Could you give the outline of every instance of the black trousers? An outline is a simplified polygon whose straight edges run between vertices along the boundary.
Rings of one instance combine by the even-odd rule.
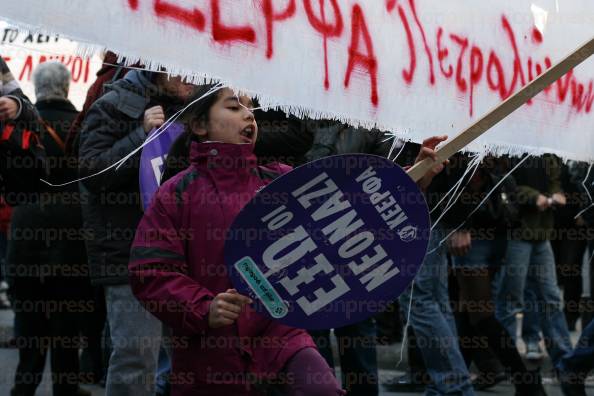
[[[582,292],[582,277],[581,272],[584,253],[587,247],[587,241],[574,239],[559,239],[551,242],[555,256],[557,275],[559,286],[563,288],[564,312],[570,329],[574,328],[576,320],[580,317],[580,303]]]
[[[84,341],[79,335],[79,317],[87,307],[85,300],[78,299],[79,283],[74,279],[53,279],[47,278],[43,281],[37,278],[14,278],[11,287],[11,292],[15,314],[15,335],[16,345],[19,350],[19,360],[15,374],[14,389],[15,395],[33,396],[42,379],[47,354],[50,353],[53,389],[53,396],[73,396],[78,388],[79,365],[78,352]]]

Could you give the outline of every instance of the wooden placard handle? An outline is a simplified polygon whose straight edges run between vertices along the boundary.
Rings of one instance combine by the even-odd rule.
[[[420,180],[432,167],[435,163],[444,161],[465,147],[484,133],[556,81],[588,58],[594,53],[594,37],[592,39],[524,87],[519,91],[497,106],[465,130],[436,150],[438,161],[434,161],[428,158],[410,168],[407,173],[416,182]]]

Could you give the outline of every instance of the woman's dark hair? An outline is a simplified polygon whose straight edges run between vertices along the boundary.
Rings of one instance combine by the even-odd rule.
[[[180,118],[182,122],[186,123],[188,126],[193,120],[200,119],[208,123],[209,112],[219,97],[221,89],[219,89],[198,101],[188,108]],[[188,99],[187,103],[191,103],[214,89],[216,84],[205,84],[207,85],[202,85],[197,88],[195,93]]]
[[[169,150],[165,165],[161,181],[161,185],[180,172],[186,169],[190,164],[190,150],[191,144],[195,139],[190,127],[190,124],[196,121],[207,123],[210,110],[217,100],[219,96],[220,90],[218,90],[192,105],[185,112],[179,119],[186,125],[185,132],[176,139]],[[213,84],[207,84],[199,87],[188,101],[190,103],[206,94],[216,86]]]

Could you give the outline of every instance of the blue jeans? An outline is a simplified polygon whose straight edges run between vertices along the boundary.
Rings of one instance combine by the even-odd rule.
[[[506,263],[501,270],[497,281],[496,312],[496,317],[508,331],[515,340],[516,336],[516,313],[525,312],[530,321],[531,315],[537,315],[537,322],[542,330],[549,354],[554,364],[558,364],[560,359],[572,350],[570,338],[556,277],[556,272],[553,252],[549,241],[531,241],[509,240],[508,245]],[[525,300],[526,290],[535,296],[529,300]]]
[[[585,378],[590,371],[594,370],[594,319],[583,331],[575,349],[562,358],[558,366],[557,366],[563,373],[571,373],[580,377],[581,378]]]
[[[522,338],[527,343],[540,343],[540,333],[541,329],[540,322],[540,316],[536,309],[524,310],[522,325]],[[526,287],[524,291],[524,297],[525,305],[531,307],[538,307],[538,299],[533,287]]]
[[[427,255],[414,282],[414,287],[409,287],[400,297],[400,304],[405,313],[408,308],[412,289],[413,297],[410,318],[410,324],[414,330],[418,345],[427,369],[433,383],[427,386],[425,395],[474,395],[467,366],[460,351],[455,324],[449,303],[447,254],[444,244],[434,252]],[[436,227],[431,234],[428,253],[437,248],[438,244],[445,236],[444,231]]]
[[[160,321],[142,307],[133,294],[130,285],[105,286],[105,295],[108,321],[112,346],[112,351],[109,362],[106,384],[106,396],[155,396],[155,377],[157,369],[158,353],[161,345],[162,325]]]

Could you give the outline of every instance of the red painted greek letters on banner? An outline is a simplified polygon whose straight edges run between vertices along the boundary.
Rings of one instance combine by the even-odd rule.
[[[424,17],[428,3],[421,0],[386,0],[384,12],[390,23],[386,29],[375,26],[375,21],[366,17],[367,4],[363,2],[349,2],[338,0],[258,0],[260,23],[246,17],[243,23],[231,23],[225,12],[237,4],[230,0],[203,0],[204,9],[192,8],[175,0],[144,0],[151,3],[158,18],[174,22],[205,34],[206,24],[209,19],[212,25],[212,41],[219,43],[252,43],[269,62],[282,62],[275,50],[275,33],[278,28],[292,29],[295,21],[304,21],[322,37],[322,50],[319,55],[323,65],[321,84],[327,92],[331,86],[330,63],[339,61],[329,58],[328,42],[333,39],[343,47],[346,61],[344,65],[333,64],[333,71],[338,66],[344,68],[344,89],[347,94],[351,89],[353,73],[363,73],[369,78],[369,102],[374,108],[380,103],[382,92],[379,85],[383,81],[395,83],[400,81],[411,88],[419,87],[432,89],[441,96],[438,86],[447,84],[466,100],[468,116],[476,117],[476,101],[487,93],[504,100],[552,66],[551,56],[529,54],[530,48],[537,49],[546,45],[547,39],[536,26],[512,24],[504,11],[493,22],[499,33],[497,45],[489,45],[485,38],[465,32],[461,29],[429,22]],[[545,100],[560,104],[568,104],[575,113],[591,113],[594,100],[594,81],[582,82],[573,71],[544,91]],[[387,54],[378,51],[375,45],[379,32],[385,35],[397,35],[398,41],[404,44],[393,50],[401,52],[397,69],[381,68]],[[132,11],[139,11],[140,0],[124,0]],[[262,40],[258,40],[257,26],[264,26]]]
[[[249,26],[233,26],[235,27],[227,26],[223,21],[223,17],[221,14],[220,0],[211,0],[212,20],[212,31],[213,39],[217,42],[243,41],[252,43],[256,41],[256,34],[253,28]],[[232,1],[236,0],[230,0],[232,5]]]
[[[307,16],[309,22],[315,30],[322,34],[323,38],[324,62],[324,86],[327,91],[330,87],[328,59],[328,53],[327,42],[329,38],[341,36],[344,28],[344,24],[342,14],[339,6],[336,0],[329,0],[333,10],[334,18],[334,23],[328,23],[326,17],[326,0],[318,0],[320,16],[315,13],[312,4],[312,0],[303,0],[303,2]]]
[[[174,20],[199,31],[204,31],[205,27],[205,16],[198,8],[191,9],[187,9],[165,0],[154,0],[154,12],[160,17]],[[138,0],[135,0],[136,8],[138,7]]]
[[[367,26],[363,12],[359,5],[354,4],[352,14],[352,34],[351,43],[349,49],[349,57],[347,69],[345,77],[344,85],[348,88],[353,71],[357,66],[363,68],[369,74],[371,81],[371,102],[374,106],[378,106],[377,69],[377,59],[374,51],[372,39]],[[361,53],[360,46],[360,42],[361,38],[364,43],[365,51]]]
[[[129,5],[131,9],[136,10],[138,9],[139,4],[139,0],[128,0]]]
[[[263,4],[262,6],[266,24],[267,41],[266,56],[268,58],[272,58],[274,51],[274,30],[275,22],[278,22],[286,20],[294,16],[296,12],[296,0],[289,0],[287,6],[283,11],[277,12],[275,11],[273,0],[263,0]]]

